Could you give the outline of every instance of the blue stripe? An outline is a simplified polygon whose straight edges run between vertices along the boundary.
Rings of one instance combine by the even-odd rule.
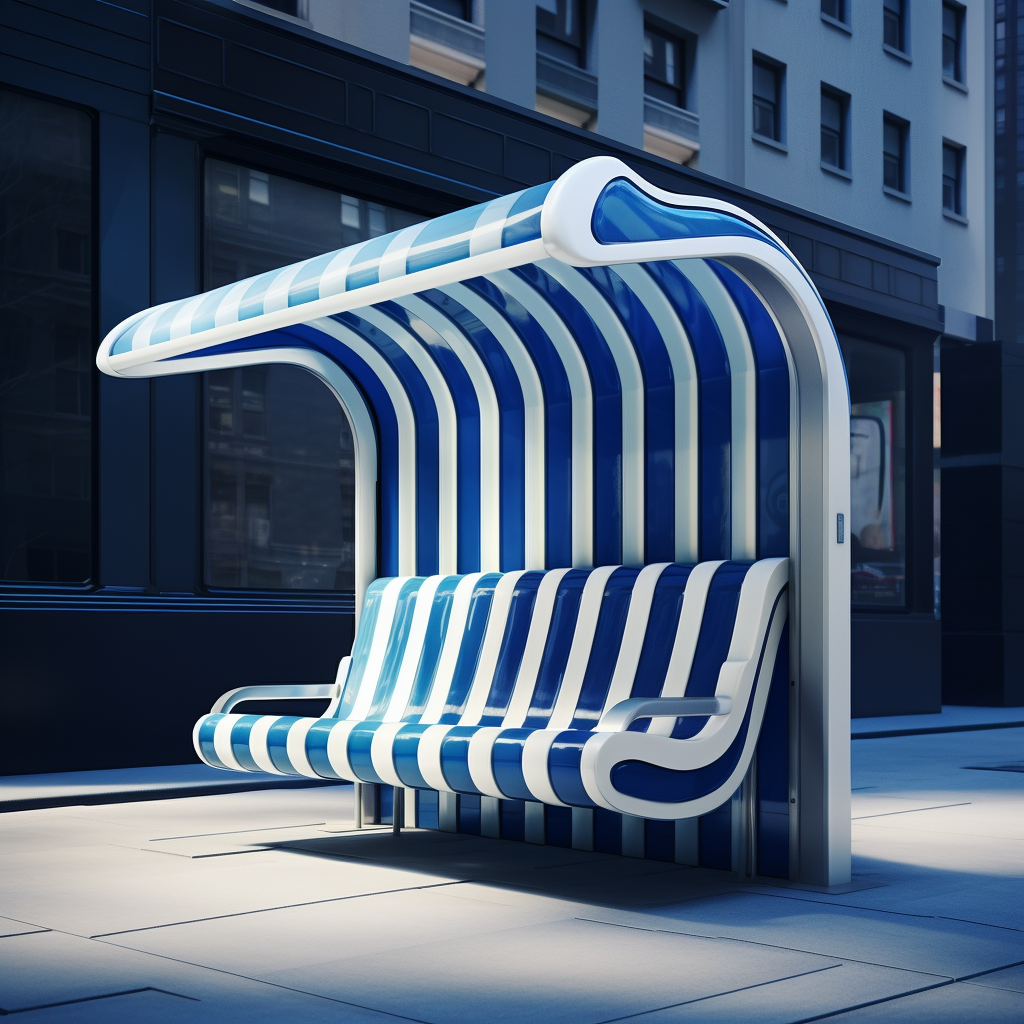
[[[289,287],[288,296],[288,306],[292,307],[319,299],[320,280],[325,270],[338,253],[331,252],[310,260],[297,272]]]
[[[379,283],[379,267],[381,258],[390,244],[399,232],[395,231],[369,240],[361,244],[353,258],[346,276],[346,290],[350,291]]]
[[[531,704],[523,726],[530,729],[544,728],[549,721],[564,675],[578,618],[581,596],[590,574],[590,570],[570,570],[559,580],[544,650],[532,696]]]
[[[783,345],[774,321],[750,287],[730,269],[714,261],[707,261],[720,278],[741,313],[751,340],[757,369],[757,460],[758,490],[757,557],[762,558],[789,555],[789,428],[790,406],[788,365]]]
[[[470,256],[470,236],[485,206],[477,205],[428,221],[411,246],[406,263],[406,272],[410,274],[466,258]]]
[[[534,730],[529,728],[504,729],[496,736],[492,750],[492,771],[499,788],[507,796],[516,799],[534,800],[535,798],[526,783],[522,767],[523,746]]]
[[[423,577],[413,577],[406,581],[402,586],[397,599],[396,608],[376,690],[370,707],[363,720],[380,720],[386,711],[395,687],[406,648],[416,606],[418,593],[423,583]]]
[[[362,609],[359,628],[355,636],[346,683],[337,707],[335,717],[339,719],[346,719],[350,714],[357,698],[364,674],[376,627],[384,590],[390,581],[387,577],[372,582],[367,589]]]
[[[581,268],[580,273],[596,286],[615,311],[632,341],[640,364],[644,387],[645,513],[645,560],[649,563],[675,560],[675,381],[667,346],[647,308],[612,268]],[[678,339],[672,338],[672,345],[678,344]]]
[[[469,772],[468,759],[469,744],[472,737],[479,729],[475,726],[454,726],[442,740],[440,755],[442,772],[447,783],[454,790],[462,793],[479,794],[480,790],[476,787]]]
[[[234,756],[243,770],[257,772],[262,771],[253,758],[250,751],[249,740],[251,729],[262,716],[256,715],[245,715],[233,724],[230,736],[231,749]]]
[[[111,355],[121,354],[132,350],[132,343],[142,324],[148,318],[142,315],[137,322],[132,325],[115,341],[111,347]]]
[[[387,302],[374,307],[390,316],[409,330],[420,342],[436,363],[452,397],[457,419],[457,504],[458,511],[457,569],[461,574],[480,570],[481,471],[480,406],[473,383],[465,367],[446,342],[433,328],[395,303]]]
[[[500,724],[506,713],[524,653],[538,588],[544,575],[540,570],[523,574],[517,581],[513,591],[505,624],[502,642],[485,708],[480,721],[481,725],[495,726]]]
[[[420,298],[431,303],[459,328],[485,364],[495,391],[500,413],[499,443],[500,449],[500,566],[504,572],[516,568],[525,563],[525,438],[524,399],[518,376],[504,349],[482,323],[459,303],[439,289],[421,293]]]
[[[346,750],[351,768],[359,780],[367,783],[384,784],[384,781],[373,768],[371,756],[371,746],[374,734],[381,723],[364,721],[352,729],[348,737]]]
[[[587,793],[582,781],[580,766],[583,747],[593,734],[588,731],[569,730],[560,732],[549,750],[548,761],[548,772],[552,787],[557,795],[563,802],[576,806],[591,807],[595,806]]]
[[[190,334],[196,334],[211,329],[216,325],[216,314],[220,304],[234,285],[226,285],[209,292],[193,313],[190,324]]]
[[[523,191],[510,210],[502,231],[501,244],[503,248],[541,237],[541,213],[544,200],[554,183],[553,181]]]
[[[417,756],[420,737],[430,725],[410,724],[405,726],[396,734],[392,747],[392,757],[396,772],[406,786],[423,789],[430,788],[420,772]]]
[[[312,725],[307,733],[305,741],[305,752],[311,767],[316,774],[322,778],[335,779],[341,778],[332,767],[327,756],[327,743],[332,729],[338,724],[337,719],[319,719]]]
[[[286,748],[288,736],[292,728],[301,719],[294,717],[285,717],[280,719],[271,726],[267,734],[267,749],[271,762],[278,771],[293,775],[298,774],[288,757]]]
[[[152,330],[149,341],[150,346],[169,340],[170,336],[170,327],[180,308],[181,303],[175,303],[164,311],[157,320]]]
[[[537,368],[544,394],[545,422],[545,506],[546,562],[547,566],[563,566],[572,564],[572,534],[571,517],[565,511],[572,508],[572,400],[567,376],[556,350],[547,335],[519,302],[484,278],[478,278],[463,283],[475,290],[502,314],[519,336]]]
[[[436,407],[428,385],[410,356],[394,340],[354,313],[342,313],[335,318],[354,330],[378,350],[401,380],[412,407],[417,429],[416,460],[416,490],[417,572],[423,575],[433,575],[439,571],[439,424]]]
[[[606,341],[583,306],[565,288],[533,264],[514,270],[549,302],[569,329],[587,365],[593,394],[593,565],[619,564],[622,559],[622,412],[621,385],[616,365]]]
[[[238,306],[237,320],[241,321],[263,315],[266,294],[272,284],[283,271],[278,270],[262,274],[252,279],[252,283],[243,295]]]
[[[489,616],[495,586],[501,577],[499,573],[489,573],[479,578],[471,596],[466,622],[462,634],[458,656],[445,706],[439,721],[446,724],[457,722],[462,716],[476,670]]]
[[[446,636],[452,601],[460,577],[452,575],[441,580],[434,594],[420,658],[403,719],[408,722],[416,722],[424,711],[435,676],[440,655]]]
[[[221,768],[227,768],[216,752],[214,744],[214,735],[217,724],[224,718],[222,714],[211,714],[202,719],[196,734],[196,740],[203,758],[214,765]]]
[[[699,394],[699,485],[700,489],[699,560],[704,561],[731,557],[731,388],[728,358],[722,337],[706,303],[692,284],[674,265],[664,262],[647,264],[645,268],[660,286],[673,306],[689,336],[696,366]]]

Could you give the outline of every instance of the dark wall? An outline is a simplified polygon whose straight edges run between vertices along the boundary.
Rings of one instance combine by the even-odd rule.
[[[213,154],[435,215],[550,179],[580,159],[603,153],[620,156],[656,185],[740,203],[771,226],[803,261],[836,317],[844,308],[872,318],[872,330],[938,332],[935,259],[480,94],[300,30],[284,33],[275,19],[221,0],[8,0],[0,6],[0,83],[93,111],[97,127],[98,318],[96,342],[121,319],[154,303],[188,295],[200,286],[201,160]],[[334,595],[206,595],[200,585],[200,391],[195,377],[126,381],[103,377],[96,382],[97,576],[88,589],[10,585],[0,589],[0,729],[2,773],[191,761],[190,726],[223,690],[254,681],[329,680],[351,640],[352,608]],[[863,628],[854,624],[857,649],[874,650],[876,638],[862,644]],[[857,676],[856,690],[878,676],[873,668]]]

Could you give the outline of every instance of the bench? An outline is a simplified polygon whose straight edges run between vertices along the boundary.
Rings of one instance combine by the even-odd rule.
[[[675,564],[377,579],[368,589],[351,655],[343,659],[334,685],[241,687],[224,695],[194,729],[196,751],[214,767],[532,801],[550,806],[599,808],[665,821],[706,814],[730,798],[746,772],[755,747],[786,619],[787,558],[770,558],[754,562],[712,561],[691,565]],[[298,697],[332,699],[321,718],[235,714],[231,709],[243,701]]]

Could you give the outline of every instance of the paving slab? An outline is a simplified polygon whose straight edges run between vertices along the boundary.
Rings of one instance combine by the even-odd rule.
[[[830,958],[748,944],[576,920],[565,920],[497,931],[457,940],[432,942],[398,950],[276,972],[268,978],[280,984],[346,999],[396,1014],[438,1024],[526,1024],[531,1023],[594,1024],[757,983],[819,970],[836,962]]]
[[[1024,963],[1017,965],[970,979],[965,979],[965,983],[994,988],[1004,989],[1024,994]]]
[[[695,900],[677,906],[640,912],[594,908],[593,919],[671,930],[694,935],[729,937],[791,949],[812,951],[839,958],[954,978],[1007,966],[1018,961],[1022,935],[1014,930],[946,919],[860,909],[800,898],[794,894],[768,895],[741,892]]]
[[[791,1024],[812,1020],[866,1004],[946,983],[932,976],[882,967],[846,962],[826,970],[745,988],[704,999],[694,1000],[638,1017],[626,1018],[640,1024],[752,1024]]]
[[[987,989],[963,983],[956,983],[856,1009],[827,1018],[837,1024],[1019,1024],[1024,1017],[1024,994],[996,989]]]
[[[35,932],[46,931],[47,929],[22,922],[0,917],[0,938],[17,935],[30,934]]]
[[[30,1021],[150,1021],[149,1010],[156,1010],[157,1020],[180,1021],[339,1021],[354,1024],[385,1024],[394,1019],[365,1009],[114,946],[107,943],[53,932],[0,939],[0,1013],[13,1014],[31,1011]]]

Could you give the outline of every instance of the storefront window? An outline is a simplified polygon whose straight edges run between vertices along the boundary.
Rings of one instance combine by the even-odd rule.
[[[31,582],[83,583],[92,576],[92,403],[94,332],[93,280],[92,120],[85,112],[0,89],[0,570],[0,580]]]
[[[859,339],[840,338],[846,365],[851,397],[851,493],[850,530],[853,604],[867,606],[904,606],[906,596],[906,358],[902,351]]]
[[[311,373],[294,366],[273,365],[213,372],[205,375],[204,474],[204,582],[214,588],[352,590],[354,575],[354,448],[347,419],[333,394]],[[377,203],[218,160],[208,160],[205,167],[204,288],[213,288],[419,222],[422,217]]]

